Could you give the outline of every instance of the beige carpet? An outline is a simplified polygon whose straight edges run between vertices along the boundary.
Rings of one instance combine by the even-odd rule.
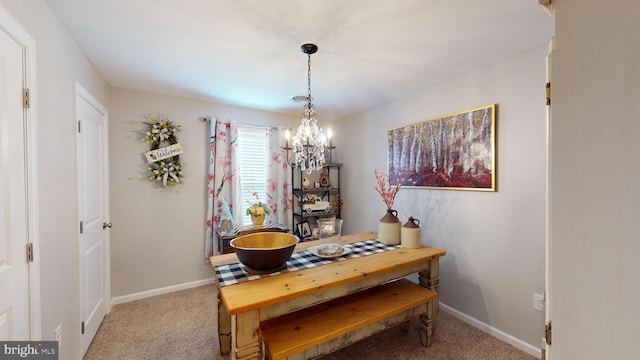
[[[215,286],[209,285],[114,306],[111,313],[106,316],[92,344],[85,355],[84,360],[184,359],[195,360],[229,359],[229,356],[220,355],[217,337],[216,302]],[[484,359],[499,360],[535,360],[535,358],[441,311],[432,347],[424,348],[420,344],[417,320],[413,320],[408,332],[404,332],[397,326],[326,356],[322,360],[359,360],[419,359],[476,360]]]

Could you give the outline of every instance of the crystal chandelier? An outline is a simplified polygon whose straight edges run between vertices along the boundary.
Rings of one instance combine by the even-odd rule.
[[[301,51],[308,55],[308,94],[302,115],[301,124],[296,131],[291,141],[291,148],[289,145],[290,131],[287,129],[285,134],[287,141],[285,149],[287,152],[287,161],[290,166],[297,168],[310,174],[315,170],[320,170],[325,164],[325,148],[327,144],[327,137],[323,134],[323,130],[318,127],[317,121],[311,94],[311,55],[317,52],[318,48],[313,44],[305,44],[301,46]],[[293,149],[293,161],[289,161],[289,151]]]

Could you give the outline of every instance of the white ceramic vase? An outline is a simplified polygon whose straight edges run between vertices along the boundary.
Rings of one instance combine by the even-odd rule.
[[[381,218],[378,224],[378,239],[381,243],[389,245],[395,245],[400,244],[401,238],[401,223],[397,217],[397,211],[392,209],[388,209],[387,212],[383,218]]]
[[[418,248],[422,246],[422,241],[421,230],[419,226],[420,221],[410,216],[406,224],[402,227],[401,232],[401,243],[403,247],[408,248]]]

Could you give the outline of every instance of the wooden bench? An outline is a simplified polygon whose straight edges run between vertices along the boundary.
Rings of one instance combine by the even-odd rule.
[[[426,314],[433,302],[437,300],[437,293],[405,279],[402,279],[309,307],[298,311],[260,322],[260,331],[263,344],[263,351],[266,359],[309,359],[319,357],[346,346],[419,315]],[[426,346],[426,335],[422,335],[422,345]],[[426,328],[420,331],[434,331]]]

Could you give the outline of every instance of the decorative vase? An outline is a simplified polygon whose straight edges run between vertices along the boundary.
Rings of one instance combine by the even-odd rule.
[[[265,220],[265,215],[263,214],[261,215],[251,215],[251,220],[255,228],[256,227],[262,227]]]
[[[392,209],[388,209],[386,214],[380,220],[378,224],[378,239],[381,243],[389,245],[395,245],[400,244],[401,238],[401,223],[397,216],[397,211]]]
[[[414,218],[410,216],[408,220],[404,225],[401,230],[401,243],[403,247],[408,248],[420,248],[422,245],[421,234],[421,230],[419,226],[420,220]]]

